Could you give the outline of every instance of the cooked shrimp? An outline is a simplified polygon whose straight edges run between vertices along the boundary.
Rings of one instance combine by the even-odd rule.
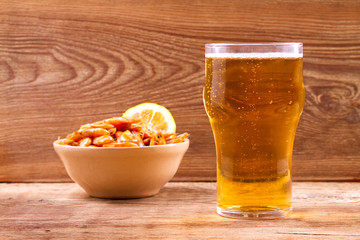
[[[91,125],[92,124],[84,124],[86,125],[82,125],[79,130],[79,131],[88,129],[92,128]]]
[[[80,131],[80,134],[84,137],[91,137],[93,138],[105,135],[110,135],[109,131],[106,130],[102,128],[89,128],[91,129],[86,129],[82,131]]]
[[[141,136],[139,132],[134,131],[130,132],[132,133],[132,135],[137,142],[140,147],[144,146],[144,143]]]
[[[66,138],[64,139],[58,139],[57,143],[61,145],[68,145],[72,144],[73,140],[71,140]]]
[[[76,141],[78,141],[82,139],[83,138],[85,137],[80,133],[81,132],[76,131],[72,133],[68,135],[67,135],[66,139],[67,139],[73,142]]]
[[[147,138],[143,140],[143,142],[145,146],[149,146],[151,139],[152,138]]]
[[[163,135],[166,141],[168,141],[175,138],[176,134],[174,133],[164,133]]]
[[[141,132],[143,128],[143,125],[141,124],[136,123],[132,123],[130,126],[130,130],[137,131],[137,132]]]
[[[175,133],[168,133],[160,131],[155,131],[151,128],[147,128],[140,118],[130,118],[115,117],[96,122],[82,125],[79,130],[70,134],[64,139],[58,139],[57,143],[63,145],[90,147],[138,147],[179,143],[185,141],[189,134],[185,133],[177,136]]]
[[[92,143],[92,139],[88,137],[86,138],[84,138],[80,140],[79,145],[79,146],[83,147],[87,147],[91,145]]]
[[[144,138],[152,138],[153,134],[152,132],[148,130],[144,130],[143,132]]]
[[[112,124],[101,121],[99,122],[95,122],[97,123],[90,124],[91,128],[101,128],[109,130],[110,129],[114,128],[116,127]]]
[[[150,146],[155,145],[162,145],[166,144],[165,138],[164,137],[162,133],[163,132],[156,132],[158,133],[154,134],[150,142]]]
[[[114,142],[114,139],[109,135],[102,135],[104,136],[95,137],[93,140],[93,144],[97,146],[101,146],[105,144],[112,143]]]
[[[184,133],[182,134],[177,136],[173,139],[170,140],[166,143],[179,143],[184,142],[187,137],[188,139],[189,134],[188,133]]]
[[[122,131],[124,131],[130,128],[132,123],[136,123],[140,121],[141,120],[135,119],[128,119],[120,117],[115,117],[113,118],[105,119],[104,122],[107,123],[111,124],[119,130]]]
[[[116,142],[120,143],[121,141],[121,135],[124,133],[121,131],[117,131],[115,134]]]
[[[132,142],[136,141],[136,140],[133,135],[129,130],[127,130],[124,132],[123,133],[120,138],[120,142]]]
[[[139,145],[135,143],[131,142],[124,142],[120,143],[116,143],[115,146],[116,147],[139,147]]]
[[[102,147],[115,147],[115,143],[110,143],[102,145]]]
[[[124,142],[120,143],[113,143],[105,144],[101,147],[138,147],[138,145],[134,143],[130,142]]]
[[[117,129],[115,128],[112,128],[108,129],[108,130],[110,134],[110,135],[114,135],[117,131]]]
[[[117,131],[115,134],[115,135],[117,139],[120,138],[123,133],[123,131]]]

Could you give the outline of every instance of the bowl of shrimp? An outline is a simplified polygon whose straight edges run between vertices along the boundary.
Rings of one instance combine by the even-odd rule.
[[[138,198],[153,196],[175,175],[182,159],[189,146],[188,133],[178,134],[157,129],[152,129],[139,118],[115,117],[88,124],[82,125],[79,130],[73,132],[63,139],[59,139],[53,143],[54,148],[64,165],[67,172],[71,179],[75,182],[92,197],[117,199]]]

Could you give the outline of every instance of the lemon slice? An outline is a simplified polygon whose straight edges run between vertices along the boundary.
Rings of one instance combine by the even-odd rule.
[[[172,115],[169,110],[162,106],[154,103],[142,103],[131,108],[125,111],[123,117],[127,118],[136,117],[140,118],[147,128],[156,131],[162,131],[168,133],[175,133],[176,127],[175,121]]]

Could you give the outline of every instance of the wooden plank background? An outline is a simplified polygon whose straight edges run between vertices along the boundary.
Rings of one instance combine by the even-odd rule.
[[[191,136],[191,145],[174,180],[215,180],[215,148],[209,123],[202,104],[202,86],[204,82],[204,44],[212,42],[244,42],[295,41],[304,43],[304,79],[306,87],[306,105],[297,132],[294,150],[294,175],[296,180],[360,180],[360,2],[356,0],[301,0],[297,1],[287,0],[231,0],[227,1],[207,0],[202,1],[194,0],[177,1],[173,0],[103,1],[85,0],[63,1],[10,1],[0,0],[0,181],[10,182],[53,181],[70,181],[64,169],[52,148],[52,142],[59,136],[64,136],[84,123],[119,115],[127,108],[142,102],[155,102],[165,106],[174,114],[179,132],[189,132]]]

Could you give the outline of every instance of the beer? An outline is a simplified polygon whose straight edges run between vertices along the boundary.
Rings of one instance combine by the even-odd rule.
[[[207,113],[209,117],[215,140],[217,157],[217,191],[218,211],[233,211],[265,213],[273,211],[279,211],[291,212],[292,195],[292,152],[295,132],[304,104],[304,87],[302,77],[302,56],[284,53],[268,54],[264,53],[228,54],[206,54],[204,102]],[[262,217],[254,215],[253,217]]]

